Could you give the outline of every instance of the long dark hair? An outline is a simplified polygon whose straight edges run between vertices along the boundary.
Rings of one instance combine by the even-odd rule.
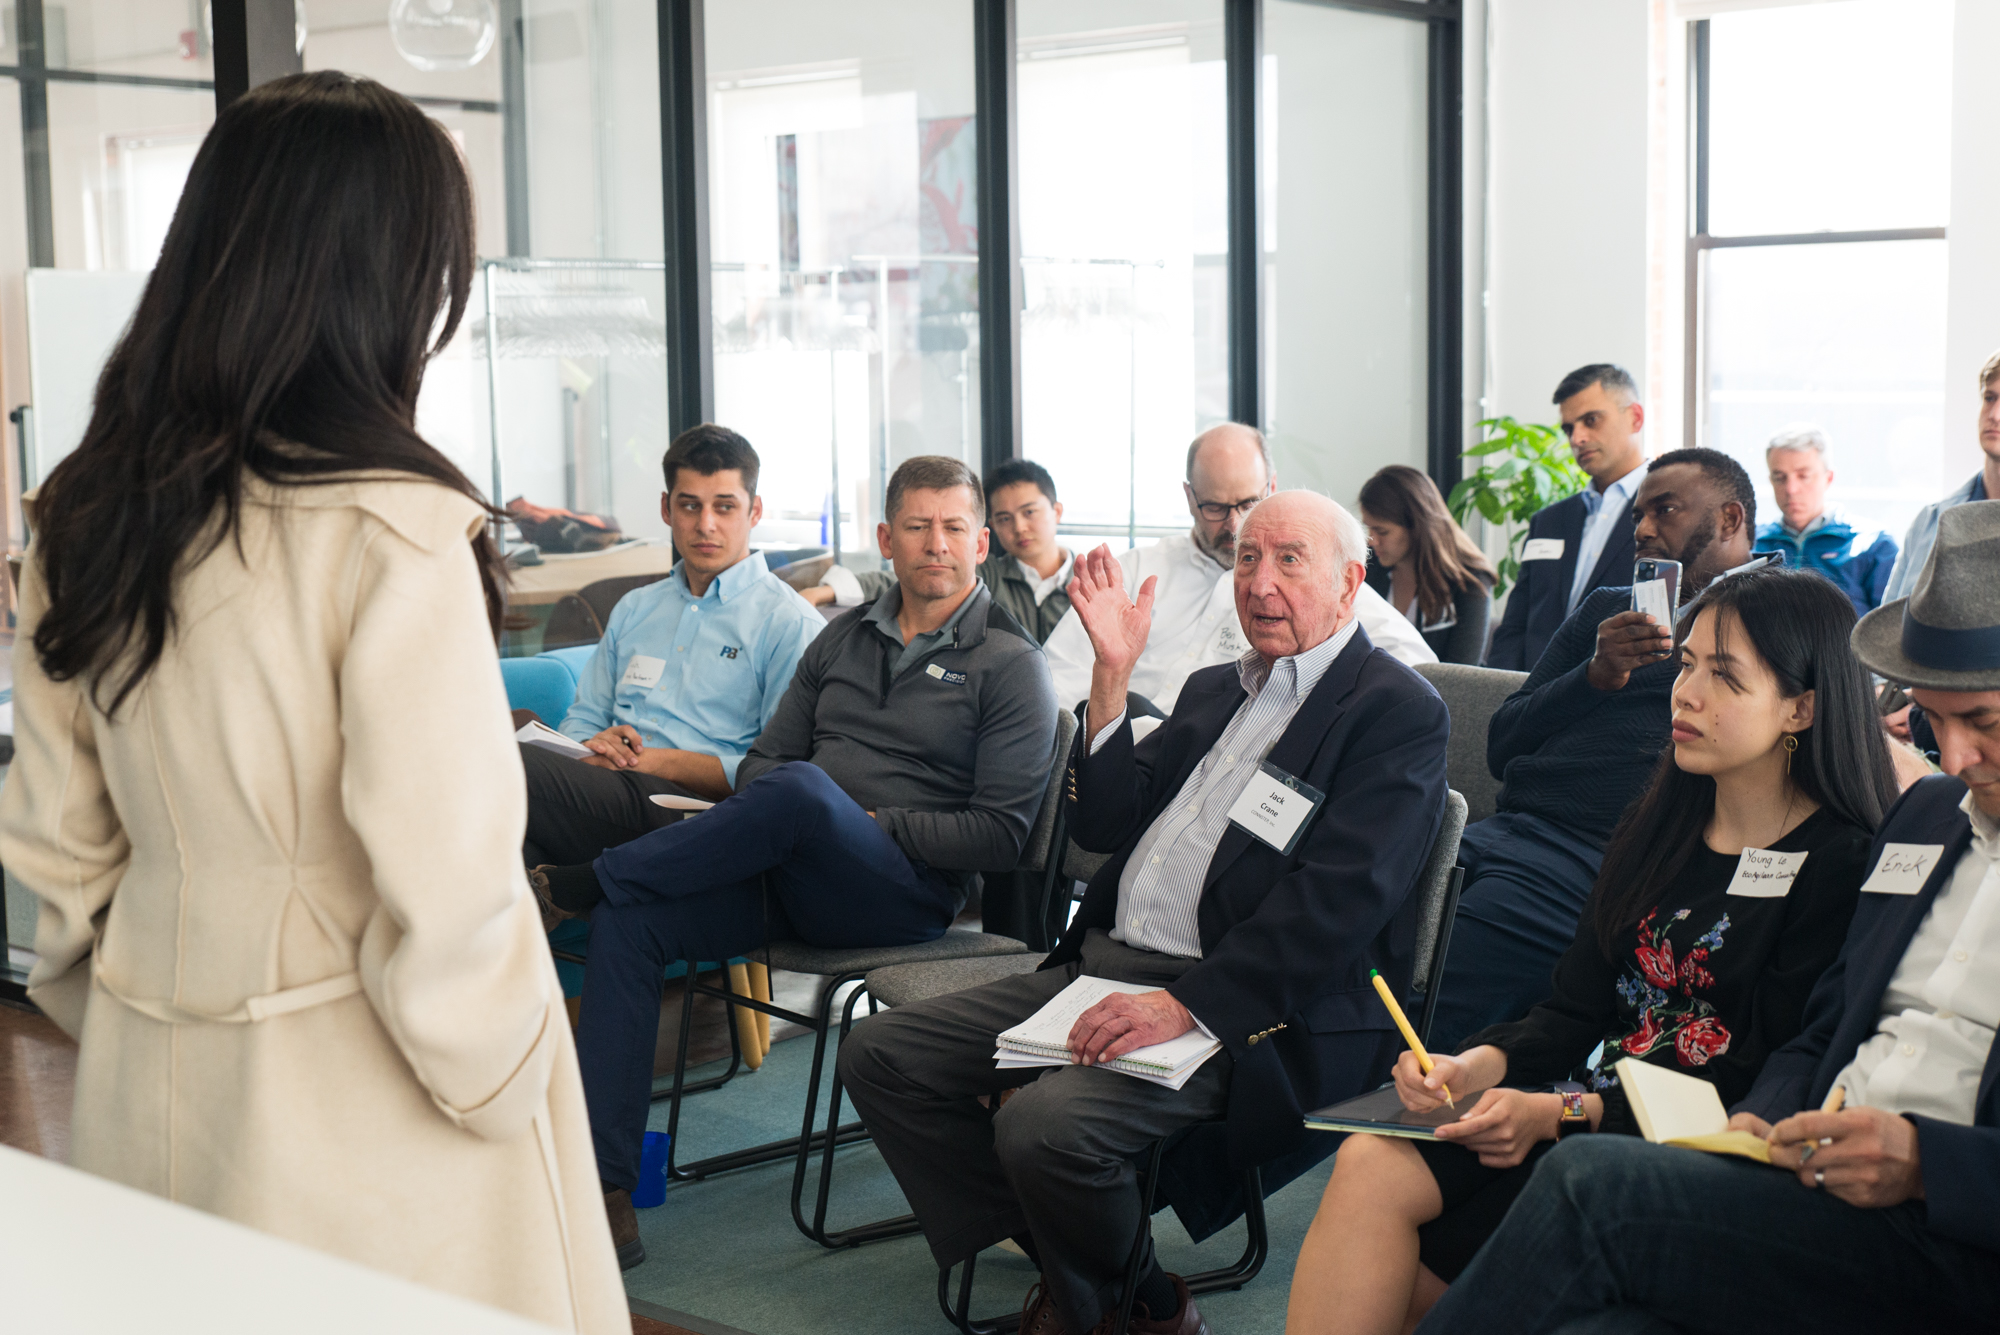
[[[1679,617],[1676,642],[1684,642],[1700,613],[1713,610],[1718,650],[1739,630],[1775,678],[1781,697],[1791,700],[1809,690],[1815,693],[1812,725],[1798,734],[1789,777],[1802,794],[1847,822],[1874,832],[1897,793],[1892,766],[1866,673],[1850,649],[1849,636],[1856,619],[1851,601],[1830,581],[1813,571],[1767,567],[1722,579],[1703,592]],[[1680,770],[1668,747],[1645,793],[1627,810],[1611,837],[1592,894],[1594,928],[1599,946],[1609,957],[1619,937],[1654,907],[1691,858],[1715,809],[1715,780]]]
[[[1491,589],[1498,579],[1491,562],[1452,518],[1434,481],[1425,473],[1404,465],[1388,465],[1377,472],[1361,487],[1359,505],[1367,514],[1404,528],[1410,533],[1410,553],[1419,610],[1426,621],[1442,619],[1451,608],[1456,593],[1476,580]]]
[[[278,78],[238,98],[222,111],[195,158],[158,262],[131,323],[103,369],[84,441],[51,475],[33,510],[37,553],[49,604],[33,638],[39,661],[52,679],[89,679],[94,703],[107,684],[113,713],[159,661],[175,624],[176,577],[237,534],[246,471],[271,483],[320,484],[362,470],[410,474],[482,499],[464,475],[415,432],[415,405],[426,362],[454,333],[466,307],[475,260],[471,186],[449,135],[409,100],[371,81],[333,71]],[[502,572],[492,538],[484,529],[473,543],[494,625],[501,610]]]

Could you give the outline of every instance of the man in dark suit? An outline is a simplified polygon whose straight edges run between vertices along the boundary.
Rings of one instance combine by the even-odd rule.
[[[1578,466],[1592,479],[1584,491],[1542,509],[1531,518],[1519,579],[1512,590],[1485,662],[1488,667],[1531,672],[1559,627],[1591,589],[1629,583],[1634,559],[1632,503],[1647,466],[1639,438],[1646,417],[1630,374],[1614,364],[1590,364],[1567,375],[1553,397]]]
[[[1916,782],[1886,817],[1844,951],[1814,989],[1802,1034],[1771,1056],[1730,1125],[1763,1137],[1782,1173],[1616,1137],[1574,1136],[1547,1157],[1499,1231],[1423,1325],[1424,1333],[1507,1330],[1811,1330],[1816,1332],[1990,1329],[2000,1301],[2000,993],[2000,501],[1947,509],[1915,593],[1868,614],[1852,634],[1858,657],[1889,680],[1908,686],[1934,721],[1947,774]],[[1835,1088],[1845,1095],[1843,1111],[1819,1111]]]
[[[1571,940],[1601,865],[1604,847],[1621,816],[1648,783],[1670,736],[1670,694],[1679,671],[1672,659],[1673,631],[1633,608],[1629,565],[1615,585],[1593,591],[1566,621],[1523,685],[1496,709],[1488,728],[1489,770],[1504,781],[1495,815],[1467,826],[1458,856],[1467,870],[1429,1041],[1444,1052],[1487,1025],[1518,1019],[1549,994],[1551,975]],[[1637,552],[1682,563],[1681,600],[1688,603],[1715,579],[1776,558],[1752,556],[1756,500],[1752,479],[1737,461],[1712,449],[1697,448],[1661,454],[1644,478],[1633,505]]]
[[[1303,1112],[1375,1086],[1402,1045],[1367,976],[1372,967],[1407,995],[1414,961],[1417,883],[1443,809],[1447,711],[1423,679],[1371,644],[1352,614],[1366,550],[1358,523],[1330,499],[1294,491],[1263,501],[1244,522],[1236,544],[1234,592],[1248,650],[1238,661],[1191,674],[1166,725],[1135,746],[1125,708],[1129,674],[1148,638],[1154,580],[1128,599],[1119,565],[1103,547],[1083,560],[1071,598],[1096,653],[1086,722],[1071,760],[1071,835],[1085,848],[1112,853],[1043,970],[887,1012],[863,1021],[840,1050],[840,1074],[908,1198],[941,1267],[1013,1236],[1043,1271],[1021,1326],[1024,1335],[1085,1334],[1118,1302],[1130,1246],[1143,1220],[1132,1157],[1152,1141],[1201,1122],[1226,1118],[1226,1159],[1240,1170],[1300,1149]],[[1157,989],[1109,996],[1081,1014],[1067,1038],[1075,1064],[1037,1070],[995,1069],[995,1035],[1029,1018],[1081,974]],[[1198,1028],[1223,1045],[1177,1092],[1100,1064]],[[1206,1329],[1182,1282],[1148,1257],[1136,1287],[1135,1331],[1193,1335]],[[1247,826],[1256,797],[1307,811],[1295,832]],[[993,1115],[979,1099],[1024,1085]]]

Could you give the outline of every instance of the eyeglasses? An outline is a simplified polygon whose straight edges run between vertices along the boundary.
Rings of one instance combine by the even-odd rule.
[[[1242,515],[1255,506],[1261,498],[1254,497],[1232,503],[1197,501],[1196,507],[1202,518],[1210,522],[1220,522],[1232,515]]]

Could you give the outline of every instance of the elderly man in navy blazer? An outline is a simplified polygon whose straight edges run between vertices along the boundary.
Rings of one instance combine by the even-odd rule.
[[[1612,1137],[1574,1136],[1549,1154],[1497,1233],[1420,1329],[1432,1332],[1687,1330],[1930,1331],[1993,1329],[2000,1306],[2000,991],[2000,501],[1948,509],[1915,594],[1869,613],[1852,633],[1858,657],[1885,678],[1908,687],[1934,720],[1946,775],[1916,782],[1886,817],[1844,951],[1814,989],[1801,1035],[1772,1055],[1730,1125],[1765,1137],[1781,1174],[1746,1163]],[[1837,1089],[1845,1109],[1821,1111]]]
[[[1630,584],[1635,557],[1633,502],[1647,467],[1640,435],[1646,417],[1633,379],[1624,369],[1609,363],[1583,366],[1564,378],[1552,396],[1576,462],[1592,481],[1582,492],[1546,507],[1531,517],[1519,575],[1485,660],[1487,667],[1532,672],[1561,625],[1589,592],[1602,586]]]
[[[1125,710],[1128,677],[1149,633],[1152,579],[1128,599],[1119,566],[1105,547],[1085,557],[1070,593],[1096,652],[1087,719],[1071,761],[1071,834],[1083,848],[1112,853],[1043,970],[880,1014],[861,1023],[840,1050],[840,1072],[943,1267],[1012,1236],[1040,1265],[1043,1283],[1030,1297],[1021,1328],[1026,1335],[1085,1335],[1119,1302],[1129,1250],[1143,1220],[1132,1155],[1197,1123],[1227,1120],[1209,1155],[1240,1170],[1301,1150],[1303,1112],[1379,1084],[1401,1044],[1367,976],[1374,968],[1406,995],[1412,979],[1419,877],[1443,811],[1448,714],[1427,682],[1372,644],[1352,614],[1364,574],[1365,540],[1354,518],[1326,497],[1287,491],[1261,503],[1242,525],[1235,552],[1235,603],[1250,649],[1237,661],[1191,674],[1167,723],[1136,746]],[[1032,1015],[1081,973],[1158,989],[1110,996],[1082,1014],[1068,1037],[1075,1064],[1037,1070],[995,1069],[995,1035]],[[1223,1045],[1178,1091],[1102,1066],[1103,1062],[1199,1028]],[[1183,1283],[1148,1257],[1140,1273],[1133,1331],[1194,1335],[1206,1329]],[[1242,801],[1274,786],[1308,812],[1294,831],[1247,828]],[[1021,1087],[993,1114],[979,1101]]]

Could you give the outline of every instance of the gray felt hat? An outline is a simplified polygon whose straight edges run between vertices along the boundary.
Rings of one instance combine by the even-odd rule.
[[[1912,595],[1868,612],[1852,631],[1851,644],[1862,663],[1883,677],[1901,685],[1953,692],[2000,691],[2000,500],[1960,504],[1941,511],[1935,541]]]

